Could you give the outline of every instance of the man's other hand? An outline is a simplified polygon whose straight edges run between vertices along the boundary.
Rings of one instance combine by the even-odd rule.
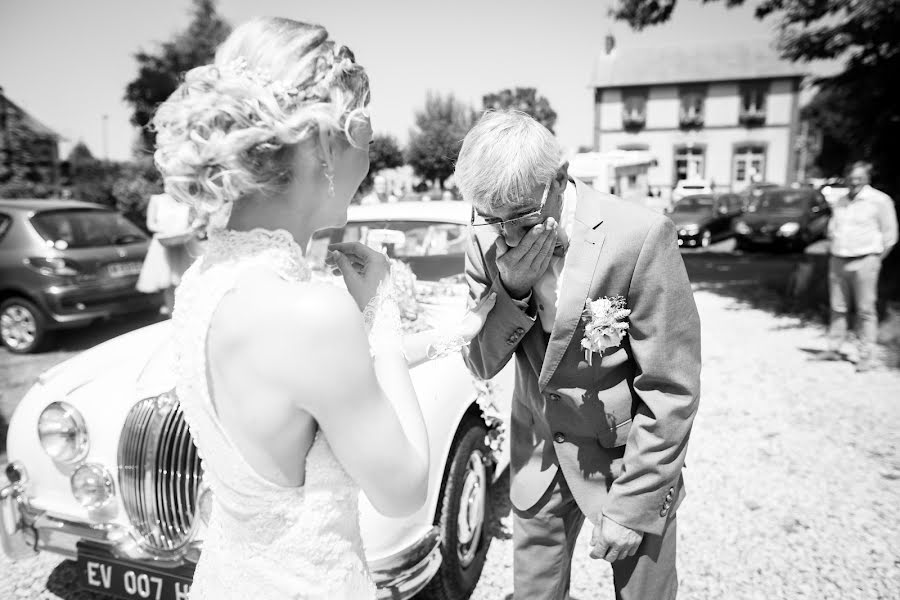
[[[611,563],[622,558],[633,556],[637,551],[643,538],[643,532],[630,529],[615,522],[607,517],[603,516],[600,524],[594,526],[590,544],[592,548],[589,556],[594,559],[604,559]]]

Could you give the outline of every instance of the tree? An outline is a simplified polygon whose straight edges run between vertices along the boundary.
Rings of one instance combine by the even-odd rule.
[[[193,0],[192,20],[186,29],[168,42],[162,43],[155,52],[140,51],[135,55],[138,65],[138,76],[126,86],[125,100],[132,106],[131,122],[140,128],[139,152],[151,153],[155,144],[155,134],[147,127],[158,105],[168,98],[177,87],[184,72],[198,66],[212,62],[216,49],[231,31],[231,26],[216,13],[216,0]]]
[[[402,166],[404,162],[403,154],[395,137],[388,134],[376,134],[369,148],[370,167],[361,187],[367,189],[372,183],[374,177],[380,170],[395,168]]]
[[[483,96],[483,110],[498,109],[515,109],[530,115],[552,132],[557,119],[557,114],[551,107],[545,96],[538,96],[535,88],[517,88],[513,90],[507,89]]]
[[[424,109],[415,114],[416,129],[410,132],[410,139],[407,151],[407,161],[419,176],[434,181],[443,189],[445,180],[453,173],[463,139],[474,124],[476,116],[472,108],[460,102],[451,94],[445,96],[428,92]]]
[[[823,152],[828,140],[845,145],[848,160],[865,159],[875,164],[878,184],[896,199],[900,193],[900,170],[895,168],[900,160],[900,106],[897,102],[900,92],[900,4],[895,0],[762,0],[754,13],[759,20],[773,15],[779,19],[778,45],[783,57],[793,61],[809,61],[827,59],[844,59],[844,70],[836,75],[815,80],[820,98],[813,102],[814,124],[823,127]],[[622,0],[612,13],[615,18],[626,21],[636,30],[667,22],[678,0]],[[729,7],[743,4],[745,0],[724,0]],[[832,152],[828,161],[835,160],[839,153]]]

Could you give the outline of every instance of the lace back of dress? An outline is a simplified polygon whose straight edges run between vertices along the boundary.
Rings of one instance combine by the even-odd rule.
[[[219,421],[209,392],[206,345],[209,328],[219,303],[246,269],[263,268],[274,270],[286,280],[301,283],[310,280],[310,272],[297,245],[287,232],[256,231],[247,233],[223,232],[210,238],[208,252],[187,271],[177,292],[173,324],[176,345],[177,391],[185,418],[203,463],[204,479],[213,491],[213,511],[192,590],[191,599],[251,597],[262,598],[374,598],[374,588],[366,570],[358,520],[358,488],[340,465],[320,431],[306,458],[306,481],[302,488],[281,487],[264,479],[245,461]],[[249,576],[246,570],[251,568],[266,572]]]

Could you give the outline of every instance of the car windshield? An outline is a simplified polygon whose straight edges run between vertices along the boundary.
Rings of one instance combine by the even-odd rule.
[[[714,205],[714,199],[710,196],[690,196],[677,202],[673,208],[673,212],[706,212],[711,211]]]
[[[367,221],[350,223],[343,228],[323,231],[316,234],[311,245],[308,257],[313,268],[323,268],[328,244],[341,241],[347,242],[358,241],[385,251],[389,257],[398,259],[409,265],[419,280],[436,281],[444,278],[460,276],[464,269],[464,256],[468,233],[466,225],[453,223],[410,221]]]
[[[58,249],[95,247],[126,244],[144,241],[148,238],[145,233],[119,213],[109,210],[80,208],[42,211],[31,218],[31,222],[37,232],[48,242]]]
[[[762,212],[800,212],[804,205],[808,194],[802,192],[788,191],[780,192],[766,192],[756,199],[751,207],[751,211]]]

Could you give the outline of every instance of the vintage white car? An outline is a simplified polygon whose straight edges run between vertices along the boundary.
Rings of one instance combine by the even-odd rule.
[[[48,551],[78,560],[81,586],[121,598],[185,599],[202,543],[210,496],[203,482],[202,466],[175,397],[170,322],[163,322],[114,338],[44,373],[13,413],[8,432],[8,486],[0,491],[0,540],[4,552],[13,559]],[[368,561],[382,598],[467,598],[479,579],[491,537],[488,531],[490,487],[508,463],[503,417],[508,414],[512,390],[512,366],[488,383],[473,379],[458,354],[415,366],[412,375],[428,429],[432,461],[426,506],[407,519],[382,517],[361,496],[362,525]],[[450,312],[461,316],[466,290],[462,274],[464,249],[468,233],[469,207],[459,201],[352,206],[347,227],[320,234],[311,244],[310,261],[322,260],[328,242],[343,239],[380,245],[392,256],[406,263],[417,276],[408,278],[416,291],[402,307],[408,327],[416,330]]]

